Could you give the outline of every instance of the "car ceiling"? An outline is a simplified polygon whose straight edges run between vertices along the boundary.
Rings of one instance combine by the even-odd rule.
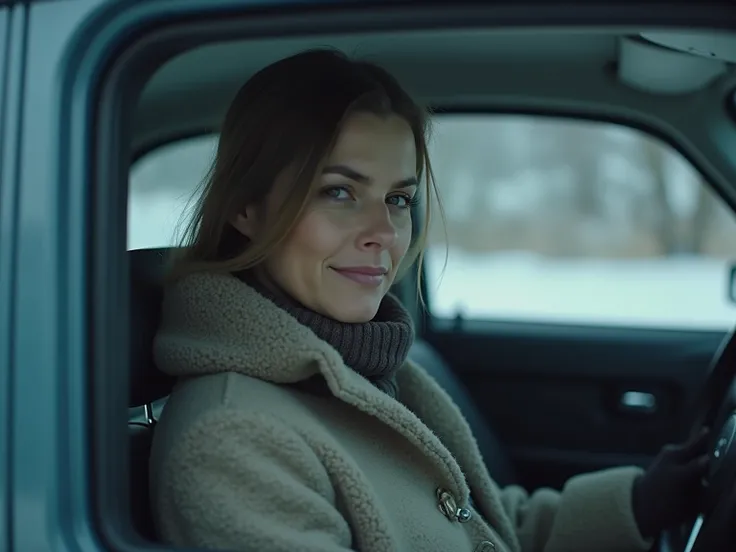
[[[736,126],[725,109],[736,88],[736,72],[731,62],[736,58],[736,35],[725,34],[699,35],[686,31],[663,34],[650,29],[463,29],[258,39],[206,44],[169,59],[153,76],[140,95],[135,121],[133,151],[141,152],[171,140],[200,133],[216,132],[229,102],[241,84],[261,68],[278,59],[309,48],[335,47],[354,57],[374,61],[390,70],[420,102],[439,109],[553,113],[616,120],[666,136],[708,176],[729,202],[736,205],[736,153],[730,146],[736,142]]]

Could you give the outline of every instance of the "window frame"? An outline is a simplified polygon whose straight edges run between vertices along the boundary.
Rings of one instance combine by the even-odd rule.
[[[9,104],[16,106],[19,102],[22,50],[22,18],[16,15],[16,9],[0,6],[0,87],[0,550],[9,549],[11,542],[10,508],[11,504],[12,465],[8,460],[11,453],[9,422],[13,396],[11,392],[13,364],[12,359],[14,287],[15,274],[13,261],[16,235],[15,207],[16,203],[16,155],[17,145],[15,140],[20,122],[17,110],[10,110]]]

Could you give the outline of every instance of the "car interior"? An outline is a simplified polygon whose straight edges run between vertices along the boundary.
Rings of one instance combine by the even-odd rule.
[[[610,122],[640,130],[669,144],[702,174],[704,181],[728,208],[736,208],[736,127],[734,97],[736,86],[736,34],[630,28],[510,28],[500,27],[361,32],[226,40],[186,49],[161,65],[141,91],[133,123],[131,165],[167,145],[198,136],[215,135],[228,104],[239,86],[259,69],[283,57],[311,48],[332,46],[352,56],[376,62],[391,71],[421,103],[431,108],[435,117],[456,113],[521,114]],[[436,317],[419,303],[415,292],[417,277],[410,274],[395,287],[417,322],[417,340],[409,356],[431,374],[458,405],[471,426],[492,477],[502,486],[515,483],[531,490],[544,486],[560,488],[571,475],[622,464],[646,465],[664,444],[684,438],[689,432],[694,409],[713,358],[730,330],[612,327],[579,324]],[[152,353],[170,247],[129,250],[130,284],[130,439],[131,515],[136,531],[149,542],[157,542],[148,500],[148,454],[158,415],[175,382],[156,369]],[[657,401],[654,409],[623,408],[632,393]],[[428,304],[432,304],[432,289],[424,289]]]

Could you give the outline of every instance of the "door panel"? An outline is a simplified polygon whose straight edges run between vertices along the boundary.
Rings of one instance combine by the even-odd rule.
[[[573,474],[630,463],[643,465],[666,443],[682,439],[686,432],[694,396],[703,380],[710,360],[723,338],[724,333],[634,330],[514,323],[468,323],[456,329],[447,322],[435,321],[426,338],[449,363],[465,384],[493,428],[508,448],[523,484],[529,488],[545,485],[559,486]]]

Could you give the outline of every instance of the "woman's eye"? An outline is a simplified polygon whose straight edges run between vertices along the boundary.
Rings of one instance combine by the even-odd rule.
[[[322,189],[322,195],[332,199],[342,200],[345,199],[349,199],[351,196],[349,191],[347,188],[340,186],[330,186]]]
[[[412,204],[413,200],[410,196],[402,194],[391,196],[387,199],[388,204],[394,205],[400,208],[409,208]]]

